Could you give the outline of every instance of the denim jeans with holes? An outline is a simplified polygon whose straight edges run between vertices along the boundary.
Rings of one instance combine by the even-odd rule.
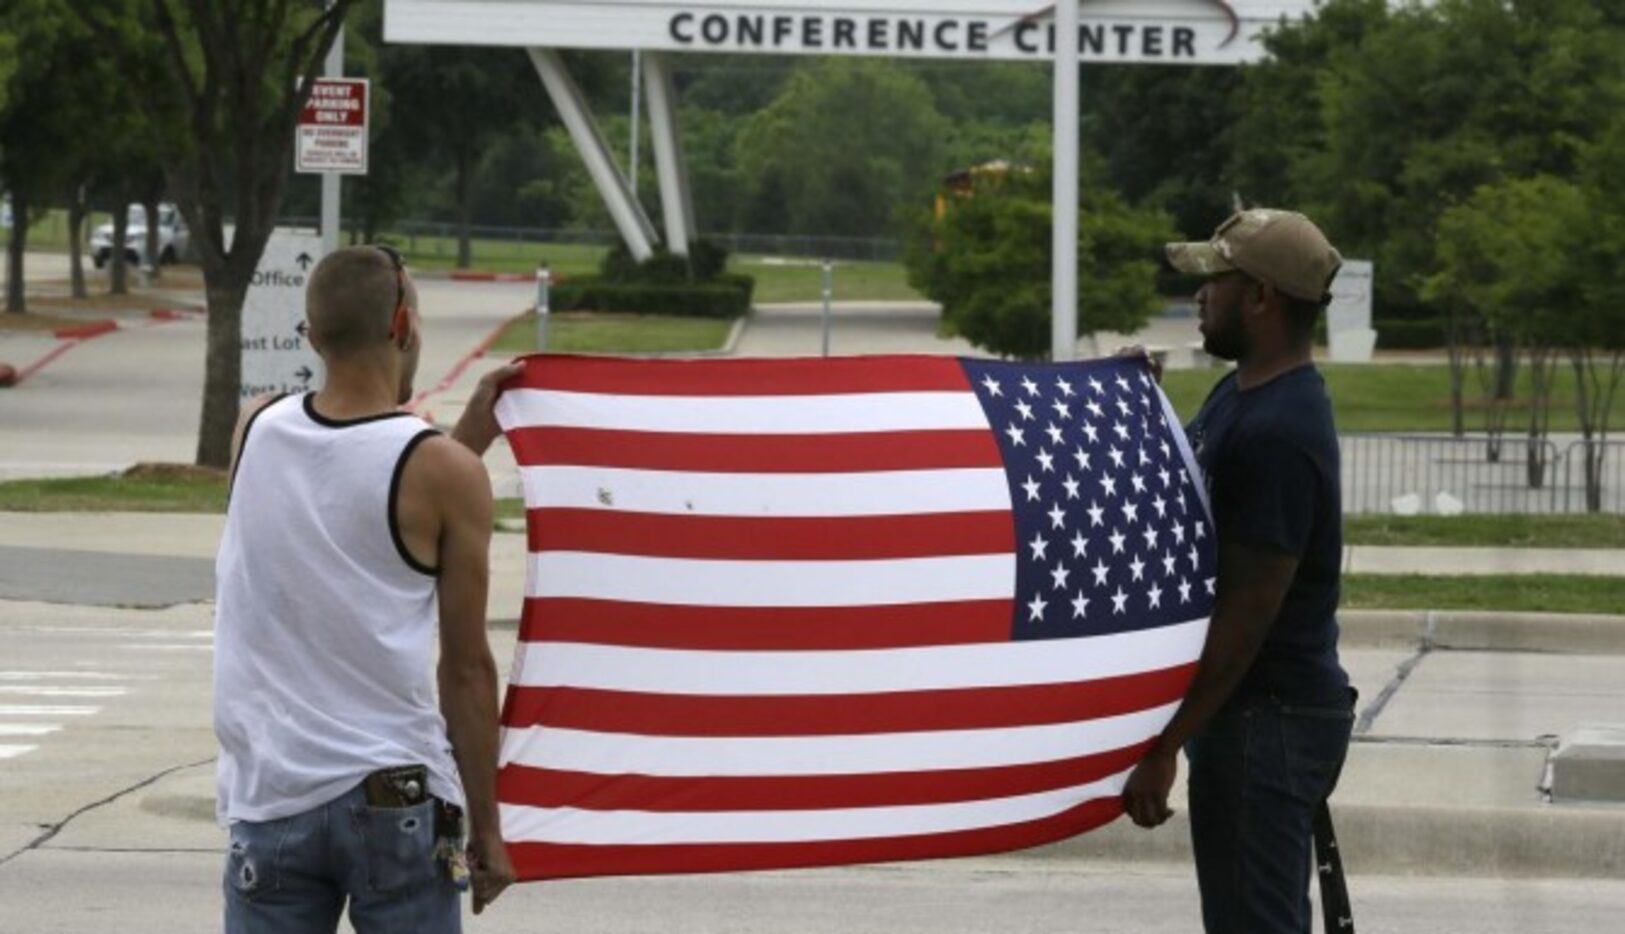
[[[459,894],[438,858],[433,800],[407,808],[376,808],[368,806],[360,786],[335,800],[298,815],[265,822],[239,822],[232,825],[224,875],[225,934],[311,934],[336,931],[347,903],[351,923],[358,934],[407,931],[416,934],[457,934],[461,929]]]
[[[1313,874],[1312,823],[1317,806],[1333,793],[1343,766],[1355,720],[1352,708],[1295,706],[1265,698],[1229,704],[1185,749],[1190,765],[1188,785],[1191,831],[1206,934],[1310,934],[1312,927],[1309,887]]]

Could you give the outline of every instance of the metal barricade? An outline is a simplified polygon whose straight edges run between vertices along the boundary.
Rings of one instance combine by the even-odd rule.
[[[1454,514],[1460,513],[1545,514],[1584,510],[1584,495],[1575,498],[1569,460],[1551,440],[1535,441],[1515,435],[1501,436],[1497,450],[1488,436],[1349,434],[1341,436],[1341,478],[1345,513]],[[1610,494],[1614,512],[1622,511],[1618,483]]]
[[[1587,512],[1625,514],[1625,441],[1592,441],[1578,440],[1570,443],[1565,450],[1566,481],[1564,491],[1564,512]]]

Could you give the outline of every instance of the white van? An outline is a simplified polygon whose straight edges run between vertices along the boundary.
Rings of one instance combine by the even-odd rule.
[[[174,204],[163,203],[158,206],[158,263],[172,264],[187,256],[189,234],[184,219]],[[127,262],[140,266],[146,243],[147,225],[145,207],[133,203],[129,208],[124,249]],[[114,225],[110,222],[97,227],[90,239],[93,263],[97,269],[105,268],[111,257]]]

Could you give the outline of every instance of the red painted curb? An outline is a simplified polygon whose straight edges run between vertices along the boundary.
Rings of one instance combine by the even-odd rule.
[[[523,311],[506,320],[488,334],[470,351],[461,358],[434,387],[418,392],[404,407],[409,411],[418,412],[421,406],[431,397],[449,389],[476,360],[485,356],[491,347],[502,335],[506,330],[520,320],[530,315],[530,311]]]
[[[102,335],[119,329],[119,325],[114,321],[109,320],[55,329],[52,334],[59,339],[86,339]]]
[[[183,320],[199,316],[202,312],[184,309],[162,308],[156,308],[149,311],[151,318],[161,321],[170,321]]]
[[[534,281],[534,277],[521,274],[488,272],[472,270],[453,270],[449,277],[454,281],[501,282],[518,283]]]

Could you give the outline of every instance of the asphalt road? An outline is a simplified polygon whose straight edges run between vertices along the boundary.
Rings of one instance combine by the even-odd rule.
[[[0,601],[0,627],[7,649],[0,667],[0,934],[119,931],[128,934],[217,930],[223,834],[212,821],[211,620],[208,605],[136,610]],[[1175,862],[1111,863],[1041,851],[1036,855],[804,872],[565,882],[522,885],[468,929],[477,932],[745,932],[875,934],[970,932],[1187,932],[1197,929],[1195,883],[1185,866]],[[1625,907],[1625,881],[1385,878],[1359,875],[1353,881],[1361,932],[1474,933],[1613,932]],[[499,631],[492,641],[505,654],[511,637]]]

